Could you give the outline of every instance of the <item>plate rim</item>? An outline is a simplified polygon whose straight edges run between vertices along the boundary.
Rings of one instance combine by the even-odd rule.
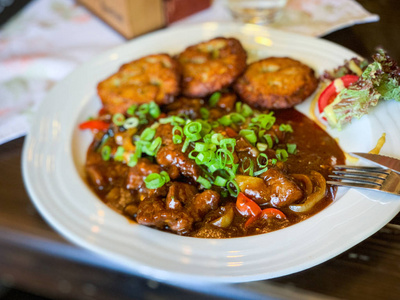
[[[219,282],[226,282],[226,283],[251,281],[276,277],[291,274],[314,266],[328,260],[352,247],[377,231],[388,222],[384,220],[374,227],[374,231],[363,235],[359,235],[353,242],[348,244],[346,249],[343,248],[339,251],[331,251],[328,255],[322,256],[313,259],[313,263],[306,262],[302,265],[274,272],[267,272],[272,276],[260,275],[259,273],[255,275],[216,276],[197,274],[190,274],[175,272],[168,270],[163,270],[145,265],[138,261],[133,261],[126,257],[120,253],[110,253],[110,251],[89,242],[73,234],[68,228],[64,228],[62,224],[43,206],[43,200],[39,199],[39,193],[35,189],[30,172],[31,163],[29,163],[29,159],[32,143],[36,142],[33,137],[34,133],[30,130],[24,142],[22,153],[22,171],[25,186],[32,201],[41,214],[51,227],[71,241],[78,245],[95,252],[103,256],[110,258],[118,264],[127,263],[132,272],[165,281],[169,281],[170,274],[174,274],[175,278],[172,281],[180,280],[181,281],[193,280]],[[148,34],[106,51],[83,64],[76,69],[62,81],[55,85],[39,106],[38,112],[45,111],[44,107],[50,101],[53,94],[57,92],[57,88],[74,76],[81,70],[90,66],[103,59],[139,43],[145,40],[150,40],[166,32],[198,30],[202,26],[210,26],[216,28],[229,27],[236,28],[246,26],[241,24],[230,22],[224,23],[208,22],[182,27],[174,27],[165,29]],[[262,30],[273,34],[280,33],[288,37],[296,37],[303,40],[314,41],[318,41],[328,45],[341,48],[348,52],[355,53],[347,48],[329,41],[310,37],[300,36],[296,34],[284,32],[270,28],[266,28]],[[39,122],[36,118],[31,128],[40,127]],[[260,239],[258,235],[253,237],[246,237],[247,240]],[[392,219],[400,209],[400,203],[397,207],[397,212],[393,211]],[[272,232],[267,235],[275,235],[283,230]],[[310,222],[311,218],[295,225],[296,226],[306,222]],[[225,240],[227,245],[235,243]],[[194,238],[180,237],[186,239],[192,239]],[[71,141],[72,136],[68,137]],[[255,25],[250,25],[254,28]]]

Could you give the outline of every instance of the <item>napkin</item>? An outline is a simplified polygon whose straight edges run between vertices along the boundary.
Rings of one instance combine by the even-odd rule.
[[[25,135],[29,129],[29,124],[39,104],[51,87],[79,65],[97,54],[124,42],[124,38],[118,34],[108,26],[72,0],[35,0],[26,6],[24,10],[17,15],[0,29],[0,144]],[[320,36],[343,27],[363,22],[378,21],[378,16],[369,13],[363,7],[353,0],[289,0],[281,20],[271,26],[284,30],[314,36]],[[172,26],[178,26],[209,21],[232,21],[233,18],[226,6],[225,0],[215,0],[210,8],[173,24]]]
[[[48,91],[54,84],[63,78],[79,65],[99,53],[124,42],[124,38],[118,34],[108,26],[72,0],[37,0],[31,2],[17,15],[2,27],[0,31],[0,144],[25,135],[29,128],[29,124],[37,107]]]

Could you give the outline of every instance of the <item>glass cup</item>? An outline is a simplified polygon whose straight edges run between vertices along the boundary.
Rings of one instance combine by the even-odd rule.
[[[277,20],[280,16],[284,7],[285,7],[287,0],[228,0],[227,2],[228,6],[234,17],[236,19],[243,22],[263,25],[271,23]]]

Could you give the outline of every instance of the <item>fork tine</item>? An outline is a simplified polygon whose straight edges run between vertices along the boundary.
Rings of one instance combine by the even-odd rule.
[[[389,174],[389,170],[378,167],[374,167],[358,166],[340,165],[336,165],[335,167],[334,165],[334,170],[342,170],[344,169],[357,171],[364,172],[374,172],[382,174]]]
[[[339,170],[335,170],[332,172],[336,175],[341,175],[353,177],[368,178],[381,180],[383,181],[387,176],[387,174],[385,173],[376,173],[361,171],[351,171]]]
[[[361,188],[365,188],[377,190],[379,190],[381,189],[377,186],[366,184],[357,184],[353,182],[352,183],[339,181],[327,181],[327,184],[338,186],[355,187]]]
[[[328,175],[328,177],[334,179],[341,180],[341,182],[345,182],[357,184],[361,184],[374,185],[380,187],[382,184],[384,180],[384,179],[381,178],[377,179],[370,177],[366,177],[348,176],[332,175]]]

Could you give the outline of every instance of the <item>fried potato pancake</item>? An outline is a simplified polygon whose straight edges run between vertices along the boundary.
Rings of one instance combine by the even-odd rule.
[[[234,89],[243,101],[255,107],[270,109],[282,109],[289,108],[304,101],[309,96],[314,92],[318,84],[318,80],[315,76],[314,70],[299,61],[285,57],[270,57],[250,64],[242,76],[234,83]]]
[[[98,94],[106,110],[112,114],[119,113],[124,113],[131,105],[147,103],[154,101],[158,104],[166,104],[172,102],[175,96],[180,93],[180,73],[178,64],[169,54],[158,54],[154,55],[150,55],[122,65],[119,71],[99,83],[97,87]]]
[[[246,52],[239,41],[234,38],[224,38],[220,37],[191,46],[178,55],[178,60],[182,67],[182,94],[188,97],[203,97],[228,86],[245,70],[247,56]]]

